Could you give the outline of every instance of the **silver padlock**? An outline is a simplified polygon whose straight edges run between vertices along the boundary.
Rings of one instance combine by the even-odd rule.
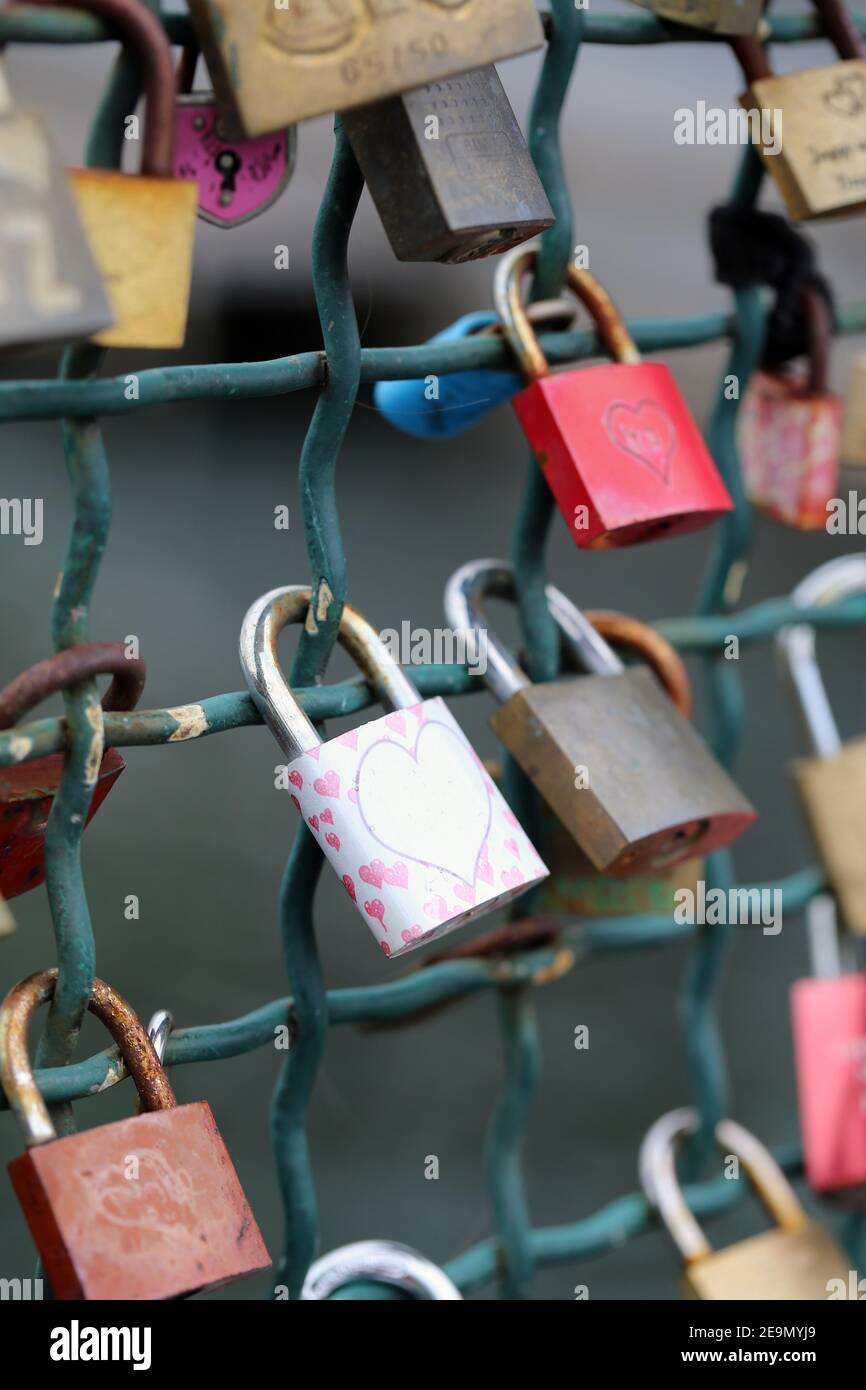
[[[312,1265],[306,1277],[300,1296],[301,1300],[326,1300],[340,1289],[354,1282],[369,1281],[387,1284],[410,1294],[417,1300],[452,1301],[464,1298],[457,1287],[439,1267],[409,1247],[391,1241],[367,1240],[346,1246],[329,1253]]]
[[[397,957],[516,898],[546,876],[548,871],[441,698],[424,701],[365,618],[347,605],[338,637],[390,713],[324,743],[298,704],[280,667],[276,644],[285,625],[304,622],[311,602],[308,586],[290,586],[266,594],[251,607],[243,623],[240,645],[241,665],[252,697],[288,760],[287,775],[292,800],[387,957]]]

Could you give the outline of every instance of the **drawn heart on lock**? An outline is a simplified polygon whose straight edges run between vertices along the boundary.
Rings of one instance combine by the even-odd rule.
[[[851,73],[837,77],[833,86],[824,92],[822,99],[826,106],[836,113],[847,116],[856,116],[863,112],[866,102],[866,78],[860,73]]]
[[[479,861],[489,831],[492,812],[484,781],[462,737],[447,725],[429,719],[420,727],[413,749],[383,738],[371,745],[362,758],[357,774],[359,812],[369,833],[383,847],[399,857],[446,872],[474,887]]]
[[[621,450],[644,465],[667,486],[670,480],[672,458],[677,446],[676,429],[669,415],[656,401],[642,399],[635,407],[619,401],[609,408],[604,419],[604,426],[612,442]]]

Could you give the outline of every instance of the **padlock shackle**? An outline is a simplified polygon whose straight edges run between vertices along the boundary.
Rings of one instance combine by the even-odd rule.
[[[124,46],[131,48],[137,57],[146,104],[143,132],[140,172],[146,176],[170,179],[174,177],[175,109],[175,69],[169,39],[159,18],[139,0],[28,0],[32,3],[72,8],[94,14],[118,33]]]
[[[32,709],[58,691],[74,687],[99,675],[111,675],[113,679],[102,700],[103,711],[132,711],[136,706],[145,686],[146,666],[142,659],[128,657],[125,643],[118,642],[95,642],[66,649],[30,667],[0,691],[0,729],[10,728]]]
[[[816,657],[816,630],[808,624],[797,624],[780,629],[776,639],[776,651],[790,682],[813,753],[822,758],[832,757],[841,747],[841,739]],[[791,595],[791,601],[798,607],[822,606],[866,591],[866,554],[841,556],[816,568],[797,585]]]
[[[282,670],[278,653],[279,636],[287,625],[307,621],[313,594],[308,586],[286,586],[267,593],[252,605],[243,621],[240,638],[241,666],[253,700],[286,756],[291,761],[321,744],[322,740],[311,722],[301,709]],[[353,659],[384,706],[390,710],[404,709],[420,703],[421,696],[390,653],[374,628],[351,605],[345,605],[338,640]]]
[[[747,82],[751,86],[754,82],[770,78],[774,76],[765,47],[757,37],[751,36],[730,37],[730,45],[741,67]]]
[[[688,1265],[707,1259],[714,1251],[685,1200],[676,1172],[676,1153],[679,1142],[698,1130],[699,1118],[696,1111],[684,1108],[664,1115],[651,1126],[641,1145],[639,1156],[640,1181],[652,1209],[656,1210]],[[722,1120],[715,1128],[716,1143],[725,1155],[732,1155],[740,1161],[766,1211],[778,1227],[786,1231],[797,1231],[808,1225],[808,1217],[781,1168],[767,1148],[750,1132],[734,1121]]]
[[[53,997],[59,972],[54,968],[33,974],[12,987],[0,1007],[0,1080],[8,1102],[21,1123],[28,1148],[53,1141],[57,1136],[46,1105],[38,1089],[28,1051],[28,1028],[35,1010]],[[106,1027],[114,1040],[133,1079],[144,1111],[173,1109],[176,1105],[175,1095],[146,1030],[128,1003],[102,980],[95,978],[88,1008]]]
[[[832,350],[834,326],[832,312],[825,296],[815,285],[806,284],[802,287],[801,294],[807,327],[809,366],[809,389],[812,394],[825,394],[828,388],[830,359]]]
[[[527,381],[531,383],[550,375],[551,369],[534,331],[522,295],[523,280],[536,263],[540,248],[519,246],[500,259],[495,274],[493,291],[494,303],[502,323],[505,336]],[[603,345],[613,360],[622,363],[636,363],[641,361],[640,354],[619,311],[599,281],[587,271],[570,264],[567,270],[567,285],[589,312]]]
[[[823,28],[842,59],[861,59],[866,57],[866,44],[842,0],[811,0],[818,13]]]
[[[685,718],[691,719],[693,711],[691,682],[684,662],[670,642],[651,626],[631,616],[617,611],[588,609],[583,615],[597,634],[616,649],[625,649],[650,667],[670,698]]]
[[[350,1283],[366,1280],[387,1284],[410,1294],[417,1300],[449,1301],[462,1300],[463,1295],[442,1269],[410,1247],[386,1240],[366,1240],[336,1249],[317,1260],[310,1268],[305,1278],[300,1297],[304,1301],[325,1300]]]

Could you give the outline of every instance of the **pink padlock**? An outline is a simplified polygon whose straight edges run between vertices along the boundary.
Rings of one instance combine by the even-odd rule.
[[[286,775],[291,798],[386,956],[397,957],[483,915],[519,896],[549,874],[544,864],[441,698],[423,701],[375,631],[355,609],[345,607],[338,637],[390,713],[324,743],[300,708],[282,672],[277,655],[277,641],[284,626],[305,621],[311,600],[310,588],[293,585],[268,593],[252,606],[243,623],[240,644],[241,665],[253,699],[288,760]]]

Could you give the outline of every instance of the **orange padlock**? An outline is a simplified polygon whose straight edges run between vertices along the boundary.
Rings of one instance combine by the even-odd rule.
[[[36,1008],[54,995],[57,970],[38,972],[13,987],[0,1007],[0,1078],[8,1101],[24,1128],[29,1151],[9,1163],[10,1177],[55,1297],[61,1300],[165,1300],[218,1286],[270,1265],[268,1252],[207,1102],[178,1106],[164,1069],[143,1026],[127,1002],[100,980],[95,980],[88,1008],[105,1024],[117,1044],[142,1100],[143,1114],[59,1139],[36,1084],[27,1050],[27,1027]]]

